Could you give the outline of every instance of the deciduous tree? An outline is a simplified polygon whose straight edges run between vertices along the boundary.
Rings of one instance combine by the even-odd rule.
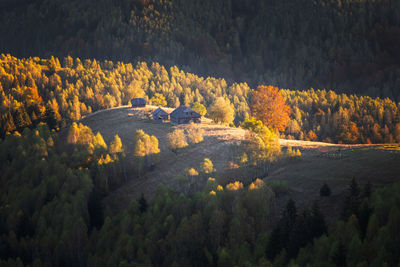
[[[187,129],[187,136],[189,140],[190,143],[195,144],[199,143],[203,141],[203,134],[204,130],[201,128],[196,126],[192,126],[188,128]]]
[[[185,134],[183,129],[177,129],[172,132],[167,134],[167,145],[170,149],[176,153],[178,149],[188,146],[188,143],[187,143]]]
[[[277,87],[269,86],[260,86],[253,92],[251,110],[253,116],[260,120],[268,127],[270,127],[276,131],[283,132],[288,124],[291,111],[290,107],[285,103],[285,100]]]
[[[159,93],[155,93],[153,97],[152,97],[150,101],[152,105],[163,107],[165,107],[167,104],[167,100],[166,102],[165,96]]]
[[[202,172],[208,174],[216,171],[214,170],[216,169],[214,169],[212,161],[208,158],[204,158],[204,161],[201,163],[200,168]]]
[[[269,168],[271,163],[276,160],[281,151],[281,149],[278,136],[271,130],[267,127],[263,126],[259,133],[251,132],[246,133],[244,144],[245,146],[246,153],[249,157],[250,162],[254,165],[261,165],[263,168],[263,175],[268,175]]]
[[[151,136],[147,134],[142,130],[137,130],[134,139],[134,156],[138,157],[140,162],[142,157],[143,160],[144,158],[144,167],[148,167],[154,164],[154,156],[160,152],[158,139],[154,136]]]
[[[211,119],[218,123],[228,124],[233,122],[234,118],[234,109],[232,105],[229,100],[222,97],[217,97],[213,104],[209,107],[208,113]]]
[[[207,111],[206,107],[202,104],[198,102],[195,102],[193,103],[191,108],[196,112],[203,116],[207,113]]]

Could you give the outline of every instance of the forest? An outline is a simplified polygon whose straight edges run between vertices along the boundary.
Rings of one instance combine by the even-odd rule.
[[[182,103],[203,109],[204,114],[212,114],[219,98],[225,107],[231,105],[233,123],[251,131],[243,148],[248,155],[240,160],[262,167],[282,152],[276,142],[277,134],[249,115],[254,91],[270,90],[279,93],[289,106],[287,126],[280,136],[337,142],[394,142],[399,136],[399,106],[391,100],[342,94],[324,90],[290,91],[268,86],[251,89],[246,83],[230,84],[223,79],[203,78],[172,67],[168,70],[157,62],[151,65],[141,62],[134,66],[120,62],[86,60],[82,63],[78,58],[65,57],[61,65],[59,58],[42,59],[38,58],[18,59],[9,55],[0,55],[1,111],[0,170],[1,174],[0,225],[0,266],[165,266],[193,265],[198,266],[271,266],[332,264],[338,266],[368,266],[397,265],[399,238],[397,228],[400,222],[399,185],[377,189],[353,179],[346,191],[339,220],[328,223],[317,202],[299,210],[290,198],[282,212],[276,210],[275,202],[285,188],[284,184],[275,184],[257,179],[248,184],[238,181],[221,183],[210,175],[215,171],[210,160],[206,158],[201,166],[202,176],[210,176],[207,181],[195,190],[184,191],[160,186],[153,199],[140,198],[133,199],[127,208],[116,212],[103,201],[109,193],[127,182],[126,169],[126,153],[133,153],[136,164],[134,178],[145,174],[159,152],[158,139],[142,131],[136,131],[134,148],[126,148],[117,134],[107,145],[100,132],[94,134],[89,127],[75,121],[92,112],[128,103],[132,97],[142,96],[154,104],[174,107]],[[189,133],[191,142],[201,142],[202,136],[198,133]],[[302,156],[299,151],[289,151],[285,153],[292,157]],[[187,177],[199,174],[195,169],[187,169]]]
[[[299,89],[318,88],[344,93],[368,95],[372,97],[390,98],[399,102],[400,70],[399,59],[400,5],[397,0],[291,0],[287,1],[273,0],[268,1],[248,0],[205,0],[200,2],[181,0],[88,0],[84,1],[42,0],[5,0],[0,3],[0,36],[0,51],[24,58],[36,56],[47,58],[53,55],[61,58],[67,55],[83,59],[94,58],[101,60],[132,62],[142,61],[157,62],[168,67],[181,66],[184,71],[198,74],[202,76],[222,77],[231,82],[246,82],[252,87],[262,84],[268,84],[283,88]]]
[[[127,104],[133,97],[146,97],[150,103],[163,106],[176,107],[182,104],[192,106],[200,104],[206,108],[206,116],[212,115],[212,108],[220,97],[226,100],[226,105],[234,108],[233,125],[239,126],[245,119],[251,117],[251,105],[253,93],[258,88],[252,89],[245,83],[228,83],[225,79],[209,77],[205,78],[185,72],[174,66],[168,69],[157,63],[148,64],[144,62],[138,62],[135,66],[130,63],[91,60],[87,59],[83,62],[78,58],[65,57],[61,61],[57,58],[44,59],[36,58],[19,59],[3,53],[0,57],[0,131],[1,136],[14,131],[20,131],[27,127],[33,127],[43,121],[52,129],[59,129],[95,111]],[[383,99],[357,95],[339,94],[333,91],[309,89],[304,91],[281,89],[280,91],[291,109],[287,126],[281,130],[281,135],[290,139],[321,141],[336,143],[400,143],[400,104],[388,98]]]
[[[178,0],[1,0],[0,6],[0,148],[0,267],[17,266],[334,266],[398,266],[400,262],[400,183],[390,175],[397,170],[390,162],[398,162],[400,133],[400,0],[204,0],[200,1]],[[185,149],[197,148],[209,138],[202,127],[180,128],[164,123],[165,138],[145,129],[135,129],[128,139],[115,131],[111,136],[82,122],[98,111],[130,105],[131,98],[145,98],[149,105],[174,108],[184,104],[208,119],[213,126],[243,133],[239,143],[231,142],[226,154],[228,166],[221,170],[211,155],[175,171],[168,187],[159,180],[151,195],[141,190],[112,199],[132,182],[149,179],[165,154],[176,160]],[[308,149],[289,145],[296,140],[325,142],[324,146]],[[295,174],[294,185],[283,179],[269,179],[272,170],[281,175]],[[335,166],[360,170],[355,176],[335,174]],[[316,177],[311,166],[326,166],[322,177]],[[305,191],[295,185],[309,179],[313,184]],[[340,144],[364,144],[358,149]],[[377,177],[371,182],[367,173]]]
[[[282,213],[274,211],[274,204],[277,194],[275,187],[259,178],[246,187],[239,181],[221,186],[215,179],[210,177],[202,189],[192,194],[183,194],[160,185],[152,201],[143,198],[133,199],[128,207],[117,213],[103,204],[102,199],[110,190],[123,183],[123,146],[117,136],[110,144],[106,144],[99,133],[94,135],[87,126],[75,124],[70,128],[67,142],[70,149],[65,149],[66,140],[42,123],[33,130],[27,128],[20,134],[16,132],[0,140],[0,183],[0,266],[214,266],[284,266],[293,264],[319,266],[323,265],[350,266],[393,266],[398,264],[400,238],[398,228],[400,221],[400,184],[374,190],[369,183],[361,185],[353,178],[346,191],[339,221],[327,223],[317,202],[304,209],[298,209],[295,202],[289,199]],[[138,141],[145,137],[145,133],[137,133]]]

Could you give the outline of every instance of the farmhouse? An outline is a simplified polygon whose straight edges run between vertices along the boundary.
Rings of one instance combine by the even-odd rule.
[[[145,107],[146,105],[146,99],[142,98],[135,98],[131,100],[132,107]]]
[[[154,121],[159,122],[163,122],[168,120],[169,118],[169,113],[168,113],[164,110],[161,108],[156,109],[153,113],[152,112],[153,116]]]
[[[202,116],[188,107],[184,106],[181,106],[177,108],[170,114],[170,119],[171,123],[178,124],[187,124],[192,122],[197,123],[201,123],[201,118]]]

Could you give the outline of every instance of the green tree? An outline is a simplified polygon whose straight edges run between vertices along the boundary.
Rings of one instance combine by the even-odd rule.
[[[327,183],[325,181],[324,183],[320,189],[320,196],[330,196],[331,194],[331,190]]]
[[[143,193],[142,192],[141,196],[138,201],[139,205],[139,209],[141,213],[146,212],[148,207],[147,200],[145,198]]]
[[[191,107],[193,110],[203,116],[206,115],[207,111],[206,107],[202,104],[198,102],[194,102]]]
[[[346,194],[345,200],[343,204],[342,214],[341,214],[343,219],[347,220],[350,216],[354,214],[354,215],[358,216],[358,214],[361,202],[360,189],[358,183],[354,177],[353,177],[350,183],[347,195]]]
[[[251,118],[246,118],[241,124],[240,126],[244,129],[247,129],[253,132],[258,133],[262,133],[264,126],[261,120],[259,120],[254,117],[249,117]]]

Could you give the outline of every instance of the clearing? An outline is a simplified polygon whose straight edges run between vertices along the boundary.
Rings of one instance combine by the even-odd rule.
[[[142,192],[149,198],[153,196],[159,184],[170,186],[174,185],[174,178],[182,174],[185,168],[194,168],[198,170],[201,162],[207,157],[211,159],[219,175],[228,171],[229,161],[233,160],[232,147],[243,139],[246,131],[239,128],[233,128],[214,124],[208,119],[203,119],[203,123],[194,126],[186,125],[175,126],[169,123],[155,123],[151,118],[151,112],[158,107],[150,106],[143,108],[131,108],[129,105],[93,113],[82,119],[82,123],[90,127],[94,133],[100,131],[106,142],[110,143],[116,133],[120,136],[127,153],[127,174],[133,173],[133,138],[136,130],[142,129],[147,133],[155,136],[159,139],[160,155],[160,161],[156,164],[155,169],[142,177],[129,179],[129,182],[110,194],[106,201],[113,207],[122,207],[129,203],[131,199],[139,197]],[[281,146],[290,146],[301,149],[302,157],[296,160],[284,159],[278,161],[273,164],[269,176],[264,180],[277,180],[286,181],[289,193],[285,198],[291,197],[295,199],[299,206],[303,206],[318,198],[324,205],[339,208],[338,204],[343,196],[343,191],[348,185],[352,177],[355,177],[362,185],[369,181],[375,186],[387,185],[399,180],[400,168],[400,150],[398,145],[345,145],[282,139]],[[201,127],[204,131],[204,141],[179,150],[178,154],[171,152],[166,146],[166,135],[176,128]],[[325,181],[332,189],[332,196],[328,198],[319,198],[319,189]]]

